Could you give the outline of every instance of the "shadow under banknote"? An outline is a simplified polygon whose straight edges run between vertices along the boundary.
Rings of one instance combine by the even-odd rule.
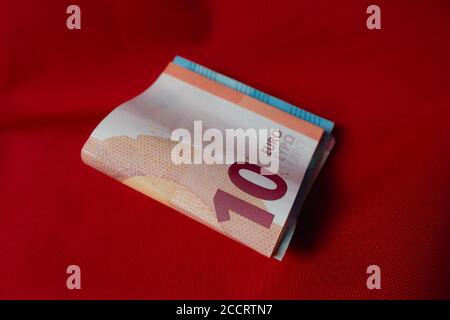
[[[333,135],[337,142],[325,164],[313,185],[302,207],[297,220],[297,226],[290,245],[290,248],[298,253],[310,254],[319,248],[320,244],[324,238],[325,232],[337,218],[335,209],[339,206],[342,199],[339,182],[336,179],[336,165],[334,160],[339,152],[339,144],[342,143],[342,131],[338,128],[334,128]]]

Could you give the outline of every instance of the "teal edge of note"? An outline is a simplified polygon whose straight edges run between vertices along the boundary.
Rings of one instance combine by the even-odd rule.
[[[235,90],[268,104],[288,113],[322,128],[326,133],[331,134],[334,127],[334,122],[326,119],[304,110],[291,104],[246,85],[240,82],[195,63],[179,56],[176,56],[172,62],[187,69]]]

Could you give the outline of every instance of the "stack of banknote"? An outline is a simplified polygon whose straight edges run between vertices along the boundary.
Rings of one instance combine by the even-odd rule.
[[[294,231],[298,215],[307,194],[334,144],[332,134],[334,123],[183,58],[177,56],[146,91],[116,108],[96,127],[82,149],[82,158],[85,163],[138,191],[190,217],[268,257],[283,258]]]

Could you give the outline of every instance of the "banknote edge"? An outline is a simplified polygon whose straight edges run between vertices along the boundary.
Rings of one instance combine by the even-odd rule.
[[[317,148],[316,153],[313,157],[314,162],[308,169],[305,175],[305,177],[293,206],[284,226],[285,228],[282,232],[278,243],[275,248],[273,257],[277,260],[281,261],[283,258],[289,246],[296,228],[298,218],[301,213],[304,203],[318,176],[322,170],[335,144],[335,138],[330,135],[328,135],[323,138],[323,144]]]

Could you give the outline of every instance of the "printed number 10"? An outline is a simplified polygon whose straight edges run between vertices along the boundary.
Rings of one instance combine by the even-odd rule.
[[[270,228],[274,215],[267,211],[262,209],[220,189],[218,189],[215,194],[213,199],[217,218],[219,222],[230,220],[229,209],[234,212],[267,228]],[[287,184],[281,177],[275,174],[271,175],[264,175],[265,178],[269,179],[276,184],[276,189],[271,189],[265,188],[252,182],[245,178],[240,174],[240,170],[244,169],[252,171],[261,175],[261,167],[255,164],[245,163],[241,164],[235,163],[229,167],[228,175],[231,181],[242,191],[257,198],[264,200],[277,200],[284,196],[287,190]]]

